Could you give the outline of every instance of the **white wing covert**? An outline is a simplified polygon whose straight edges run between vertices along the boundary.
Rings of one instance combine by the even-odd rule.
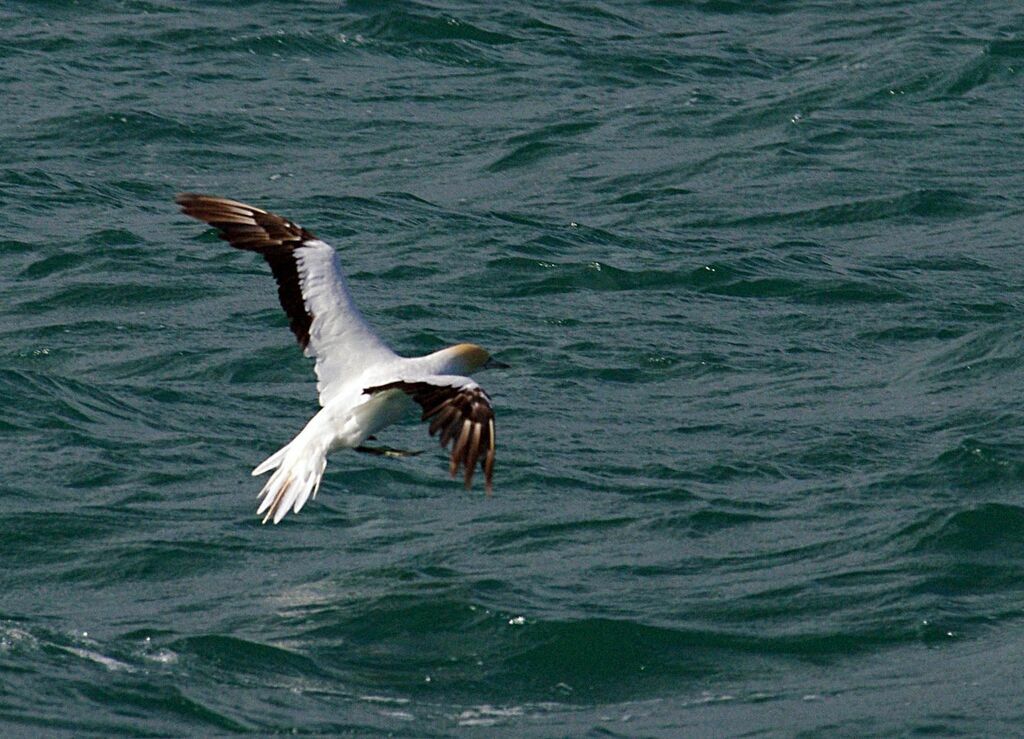
[[[366,368],[395,360],[397,356],[367,323],[352,299],[335,250],[322,240],[314,239],[303,243],[295,252],[298,274],[306,312],[311,316],[308,343],[304,350],[307,355],[316,358],[315,368],[318,379],[317,387],[321,406],[327,405],[337,388],[347,380],[363,372]]]

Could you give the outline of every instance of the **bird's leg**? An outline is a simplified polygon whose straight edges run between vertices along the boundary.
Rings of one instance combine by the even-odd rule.
[[[369,454],[377,456],[382,456],[395,458],[412,456],[416,456],[422,454],[422,450],[417,450],[413,451],[390,448],[391,447],[372,447],[361,445],[353,448],[355,451]]]

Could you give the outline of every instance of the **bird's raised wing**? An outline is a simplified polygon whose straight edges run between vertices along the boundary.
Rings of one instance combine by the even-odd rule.
[[[220,237],[236,248],[260,253],[270,266],[278,285],[279,299],[289,319],[290,327],[307,356],[315,357],[320,404],[325,405],[337,388],[369,366],[396,359],[396,355],[373,330],[365,320],[352,300],[334,249],[307,230],[284,218],[237,201],[195,193],[182,193],[175,197],[183,212],[218,229]]]
[[[470,489],[477,462],[484,471],[486,490],[491,492],[495,453],[495,435],[494,414],[489,397],[478,384],[466,377],[438,375],[414,380],[401,380],[363,389],[365,393],[371,395],[396,389],[405,393],[423,408],[421,420],[430,420],[429,433],[433,436],[440,431],[440,444],[445,447],[452,442],[449,473],[454,477],[460,466],[464,468],[465,488]]]

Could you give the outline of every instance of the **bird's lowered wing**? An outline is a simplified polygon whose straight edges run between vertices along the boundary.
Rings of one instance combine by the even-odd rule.
[[[415,380],[401,380],[367,388],[363,392],[371,395],[396,389],[405,393],[423,408],[421,420],[430,421],[429,432],[432,436],[440,432],[440,444],[445,447],[452,442],[449,472],[454,477],[463,466],[465,487],[470,488],[478,461],[484,471],[486,490],[491,492],[495,453],[495,433],[494,414],[489,397],[479,385],[466,377],[437,375]]]
[[[175,197],[183,212],[218,229],[220,237],[236,248],[260,253],[269,264],[278,284],[279,299],[288,317],[290,327],[307,356],[315,357],[320,404],[325,406],[339,386],[371,365],[393,360],[397,357],[365,320],[352,300],[334,249],[309,231],[282,217],[237,201],[195,193],[182,193]]]

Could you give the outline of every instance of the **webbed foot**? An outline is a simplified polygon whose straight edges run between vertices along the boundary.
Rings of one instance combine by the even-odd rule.
[[[396,458],[414,456],[422,454],[423,450],[417,450],[413,451],[397,449],[388,447],[371,447],[363,445],[354,448],[355,451],[369,454],[377,456],[382,456]]]

